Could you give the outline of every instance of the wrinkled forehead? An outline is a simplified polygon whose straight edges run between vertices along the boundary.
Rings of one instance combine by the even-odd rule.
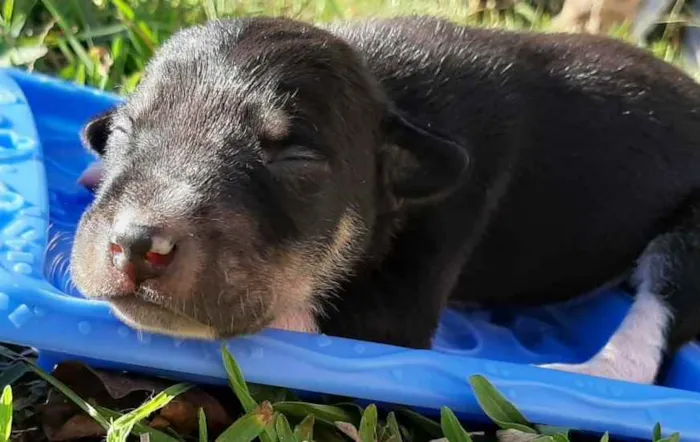
[[[151,74],[134,94],[123,109],[121,117],[137,131],[158,131],[160,136],[188,135],[197,137],[202,141],[216,142],[229,138],[234,134],[241,138],[250,137],[268,139],[283,139],[289,130],[292,94],[280,91],[273,82],[262,84],[242,69],[230,68],[225,74],[222,67],[193,66],[189,63],[176,63],[168,68],[166,75]]]
[[[148,66],[144,77],[125,110],[132,120],[143,125],[160,124],[169,119],[189,123],[198,127],[219,126],[229,130],[234,126],[239,130],[247,130],[275,138],[282,135],[289,119],[307,120],[313,125],[328,123],[351,99],[353,103],[364,103],[363,91],[367,95],[364,74],[351,50],[345,43],[322,31],[301,24],[265,20],[258,22],[215,23],[179,33],[166,44]]]

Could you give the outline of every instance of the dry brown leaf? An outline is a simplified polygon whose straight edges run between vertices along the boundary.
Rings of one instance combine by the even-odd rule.
[[[42,428],[55,432],[70,418],[81,411],[79,408],[57,391],[49,391],[46,403],[36,408],[40,418]]]
[[[122,373],[93,369],[80,362],[68,361],[59,365],[54,372],[54,376],[71,388],[74,392],[82,397],[88,396],[97,398],[105,393],[111,398],[116,400],[123,399],[135,392],[152,395],[167,388],[170,384],[159,379],[154,379],[126,373]]]
[[[137,408],[143,401],[170,386],[171,382],[137,375],[93,369],[80,362],[70,361],[59,365],[54,372],[54,376],[82,398],[91,403],[114,410],[125,410]],[[210,434],[218,434],[230,426],[233,421],[220,401],[210,394],[200,389],[194,389],[186,392],[157,412],[151,423],[151,427],[160,429],[171,427],[181,434],[186,435],[196,434],[198,428],[198,411],[201,407],[205,413]],[[59,393],[52,391],[50,395],[51,400],[42,408],[42,424],[46,431],[55,434],[73,417],[81,411]]]
[[[158,415],[151,420],[151,421],[149,425],[150,427],[161,431],[166,429],[171,426],[169,421],[168,421],[164,418]]]
[[[188,401],[175,398],[173,400],[160,410],[160,417],[166,419],[179,434],[191,434],[198,429],[198,422],[197,409]]]
[[[356,442],[361,442],[360,436],[358,431],[356,427],[350,423],[344,422],[335,422],[335,426],[344,434],[348,436],[351,439]]]
[[[43,428],[48,440],[53,442],[74,440],[82,438],[103,436],[107,434],[104,428],[92,418],[84,414],[77,414],[69,418],[59,429]]]
[[[213,396],[199,389],[193,389],[184,393],[180,398],[188,402],[193,406],[195,414],[195,419],[199,420],[197,415],[199,408],[202,408],[206,416],[207,425],[210,433],[217,434],[223,431],[231,425],[234,421],[221,403]]]

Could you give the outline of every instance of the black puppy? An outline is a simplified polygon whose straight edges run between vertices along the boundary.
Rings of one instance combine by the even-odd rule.
[[[85,182],[101,179],[94,203],[84,214],[75,237],[71,271],[76,285],[87,297],[108,300],[122,320],[136,327],[172,335],[210,339],[228,337],[272,327],[328,334],[419,348],[429,347],[442,309],[451,303],[493,306],[539,304],[573,298],[607,284],[630,281],[637,293],[633,308],[608,345],[587,364],[555,368],[639,382],[652,382],[663,356],[700,332],[700,87],[686,75],[644,51],[611,39],[580,35],[544,35],[463,28],[439,19],[413,17],[330,25],[326,30],[288,19],[254,18],[218,21],[178,32],[154,56],[137,91],[121,106],[93,120],[84,130],[84,141],[102,160],[103,172],[86,175]]]

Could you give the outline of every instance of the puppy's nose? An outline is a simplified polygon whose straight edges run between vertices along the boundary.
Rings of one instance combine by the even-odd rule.
[[[175,246],[171,239],[152,228],[136,225],[126,225],[113,234],[110,243],[110,252],[112,256],[112,261],[115,267],[126,274],[135,284],[160,276],[172,261],[175,251]]]

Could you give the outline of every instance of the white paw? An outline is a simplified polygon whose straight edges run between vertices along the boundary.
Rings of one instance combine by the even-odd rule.
[[[603,348],[592,358],[587,362],[579,364],[546,364],[539,367],[572,373],[642,384],[653,384],[662,361],[664,348],[666,343],[665,332],[671,320],[670,310],[661,298],[648,292],[641,291],[637,294],[634,302],[630,310],[619,327]]]
[[[622,357],[616,358],[619,355],[601,353],[586,363],[578,364],[548,364],[538,365],[542,368],[615,380],[644,384],[652,384],[656,376],[657,366],[655,362],[649,363],[638,363]]]

